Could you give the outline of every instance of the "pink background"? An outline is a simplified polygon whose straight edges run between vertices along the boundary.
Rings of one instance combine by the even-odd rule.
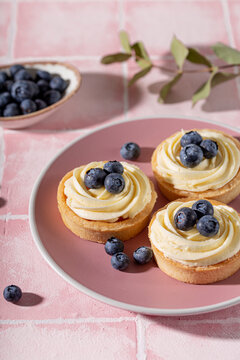
[[[4,64],[13,61],[44,59],[60,59],[77,65],[83,77],[82,87],[76,96],[50,118],[29,129],[20,131],[0,130],[0,180],[1,190],[0,215],[1,291],[10,283],[16,283],[26,292],[29,306],[18,306],[7,303],[0,297],[1,319],[0,360],[81,359],[154,359],[168,360],[183,359],[225,359],[236,360],[240,358],[240,305],[210,314],[178,318],[148,317],[117,309],[94,300],[71,287],[54,272],[42,258],[33,242],[28,223],[28,201],[34,183],[41,170],[55,154],[73,139],[104,122],[113,123],[121,119],[129,120],[138,117],[164,115],[181,115],[196,116],[240,127],[240,81],[235,80],[215,88],[208,100],[191,107],[189,97],[202,81],[201,76],[185,77],[176,87],[169,99],[168,104],[160,105],[156,101],[160,83],[169,77],[155,70],[128,90],[126,79],[136,71],[135,63],[106,66],[100,64],[100,56],[119,50],[118,30],[124,29],[128,31],[132,40],[143,40],[153,60],[171,63],[168,46],[174,33],[188,45],[200,47],[214,62],[215,58],[208,46],[218,41],[240,48],[240,1],[228,0],[197,1],[193,0],[100,1],[47,1],[1,1],[0,2],[0,63]]]

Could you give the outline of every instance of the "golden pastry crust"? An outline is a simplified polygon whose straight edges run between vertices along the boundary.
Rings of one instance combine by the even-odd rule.
[[[168,258],[151,243],[150,234],[151,230],[151,226],[156,217],[157,212],[166,208],[167,204],[166,206],[154,213],[154,214],[149,225],[149,238],[155,259],[158,266],[162,271],[171,277],[175,279],[179,280],[183,282],[195,284],[207,284],[216,282],[227,278],[233,274],[240,269],[240,251],[236,254],[230,258],[216,264],[207,266],[191,267],[180,263]],[[196,200],[192,198],[186,198],[184,199],[178,199],[177,201],[186,202]],[[221,202],[207,199],[214,205],[225,205]]]
[[[179,198],[189,197],[197,199],[205,198],[218,200],[226,204],[230,202],[237,197],[240,193],[240,168],[235,177],[229,182],[222,187],[214,190],[209,190],[201,192],[196,192],[185,190],[176,189],[173,185],[165,181],[165,180],[157,170],[157,154],[160,150],[164,144],[166,140],[158,145],[153,154],[151,162],[154,175],[156,179],[161,192],[167,199],[171,201],[175,200]],[[235,144],[240,152],[240,142],[233,137],[218,130],[214,130],[214,131],[222,134],[226,137],[230,138]],[[178,133],[174,133],[170,138],[175,136]],[[193,131],[198,131],[198,129],[193,129]],[[208,130],[207,128],[203,130]]]
[[[151,196],[151,200],[140,213],[133,218],[119,221],[112,223],[101,221],[96,221],[84,219],[75,214],[66,204],[66,197],[64,193],[64,182],[73,175],[73,171],[69,171],[62,179],[59,184],[57,194],[58,207],[63,221],[67,228],[68,228],[75,234],[81,238],[100,243],[104,243],[112,236],[117,237],[123,241],[127,240],[135,236],[140,232],[149,224],[150,216],[156,201],[157,195],[155,191],[153,183],[150,181],[152,191]]]

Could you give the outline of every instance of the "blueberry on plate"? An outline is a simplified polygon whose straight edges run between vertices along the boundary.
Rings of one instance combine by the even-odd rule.
[[[218,220],[214,217],[210,215],[206,215],[202,217],[201,217],[197,223],[197,229],[201,235],[208,237],[209,237],[213,236],[217,234],[219,230],[219,224]]]
[[[22,69],[18,71],[17,71],[14,76],[14,81],[25,80],[30,80],[32,81],[33,79],[31,74],[26,69]]]
[[[45,102],[41,99],[35,99],[35,102],[37,106],[37,110],[40,110],[46,108],[47,106],[46,102]]]
[[[38,79],[42,79],[48,82],[50,81],[52,77],[50,73],[47,71],[41,70],[37,70],[36,74]]]
[[[125,159],[128,160],[134,160],[138,158],[140,154],[141,150],[138,144],[137,144],[133,142],[126,142],[122,147],[120,151],[121,156]]]
[[[67,87],[67,82],[59,76],[54,76],[51,80],[49,84],[50,88],[54,90],[59,90],[57,91],[63,92]]]
[[[9,79],[9,78],[6,72],[2,71],[0,71],[0,83],[4,83],[5,81]]]
[[[183,207],[177,211],[174,217],[175,226],[180,230],[187,231],[193,228],[196,223],[197,219],[197,216],[195,211],[188,207]]]
[[[125,181],[122,175],[118,173],[111,173],[107,175],[104,181],[104,185],[107,191],[113,194],[117,194],[123,191],[123,190],[125,186]]]
[[[117,252],[119,253],[114,254],[111,259],[111,263],[113,267],[114,268],[118,270],[124,270],[128,267],[130,262],[129,258],[126,254],[122,252]]]
[[[104,184],[104,180],[107,174],[106,173],[103,169],[99,168],[90,168],[86,173],[84,178],[84,182],[86,187],[92,189],[96,189],[101,188]]]
[[[6,106],[6,105],[12,101],[12,98],[9,92],[4,92],[0,94],[0,108],[2,108]]]
[[[152,259],[153,253],[151,248],[145,246],[141,246],[143,247],[140,247],[134,251],[133,256],[134,259],[137,263],[142,265],[147,263]]]
[[[20,110],[18,106],[16,103],[10,103],[4,108],[3,112],[3,116],[5,117],[9,117],[21,115]]]
[[[182,137],[180,141],[181,146],[184,147],[187,145],[191,144],[200,145],[201,141],[202,141],[202,137],[201,136],[198,132],[194,131],[190,131],[190,132],[185,133]]]
[[[59,91],[55,90],[48,90],[45,94],[44,92],[43,99],[49,106],[55,103],[61,99],[61,93]]]
[[[31,113],[37,111],[37,106],[35,102],[33,100],[29,99],[26,99],[21,102],[20,107],[22,111],[23,114],[26,114]]]
[[[10,74],[14,77],[15,74],[20,70],[25,69],[23,65],[17,64],[16,64],[10,67]]]
[[[112,255],[113,255],[119,252],[123,252],[124,248],[124,243],[119,239],[115,237],[110,237],[105,244],[105,250],[107,254]]]
[[[117,173],[122,174],[124,172],[124,168],[122,164],[119,162],[115,160],[114,161],[110,161],[106,163],[105,163],[103,168],[108,174],[111,173]]]
[[[14,285],[10,285],[5,288],[3,292],[3,295],[6,301],[15,303],[19,301],[22,296],[22,292],[20,288],[18,286]]]
[[[210,139],[204,139],[200,144],[200,146],[203,152],[204,157],[208,159],[210,159],[216,156],[218,151],[218,146],[217,142],[214,141]]]
[[[213,215],[214,211],[214,209],[212,205],[209,201],[205,200],[198,200],[192,205],[192,209],[196,212],[197,216],[198,220],[199,219],[205,215]]]
[[[203,159],[203,152],[201,148],[197,145],[193,144],[190,144],[181,149],[180,154],[180,160],[185,167],[192,168],[198,165]]]
[[[34,88],[31,81],[25,80],[19,80],[14,83],[11,90],[11,95],[17,102],[21,102],[26,99],[31,99],[35,94]]]
[[[44,93],[50,89],[48,81],[44,80],[45,79],[42,79],[38,80],[36,84],[38,85],[40,92]]]

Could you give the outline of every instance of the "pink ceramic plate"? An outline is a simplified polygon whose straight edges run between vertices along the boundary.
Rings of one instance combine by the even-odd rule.
[[[110,126],[103,126],[72,143],[53,159],[49,165],[42,172],[33,190],[30,203],[30,218],[31,230],[35,241],[42,255],[58,274],[80,290],[93,297],[109,304],[129,310],[148,314],[163,315],[178,315],[195,314],[212,311],[230,306],[240,302],[240,271],[228,279],[211,285],[189,285],[173,279],[161,272],[154,262],[143,266],[138,266],[132,263],[126,272],[121,272],[113,269],[110,263],[110,257],[105,253],[103,245],[81,239],[71,233],[64,225],[58,212],[56,197],[58,183],[64,174],[75,167],[92,161],[107,160],[122,160],[119,151],[122,145],[129,140],[140,144],[142,150],[141,157],[135,162],[153,181],[153,176],[150,163],[152,151],[162,140],[180,129],[203,128],[211,128],[225,131],[235,136],[240,136],[240,132],[236,129],[222,126],[220,124],[184,118],[158,118],[144,119],[128,122],[123,122]],[[125,243],[125,252],[131,257],[134,249],[142,245],[149,245],[147,234],[147,228],[141,234]],[[155,210],[166,204],[167,200],[160,193]],[[240,212],[240,198],[238,197],[230,205]]]

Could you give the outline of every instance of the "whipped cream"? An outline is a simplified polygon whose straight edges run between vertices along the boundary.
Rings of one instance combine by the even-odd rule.
[[[188,266],[206,266],[216,264],[233,256],[240,250],[240,219],[238,213],[233,209],[226,205],[214,205],[214,217],[219,221],[220,227],[219,232],[214,236],[210,238],[201,235],[195,227],[188,231],[182,231],[176,228],[174,221],[174,216],[177,211],[184,206],[191,207],[194,201],[184,202],[177,201],[169,204],[166,209],[160,210],[157,214],[151,226],[149,234],[150,239],[153,245],[167,257],[173,260]]]
[[[180,152],[181,148],[180,141],[185,132],[186,131],[179,132],[165,141],[157,154],[157,170],[161,176],[165,179],[165,181],[173,185],[176,189],[193,191],[194,192],[200,192],[212,189],[217,189],[223,186],[232,180],[236,175],[240,166],[240,152],[235,143],[228,137],[224,136],[224,134],[216,132],[213,130],[197,130],[203,139],[210,139],[217,142],[218,146],[218,153],[213,159],[205,159],[197,166],[193,168],[187,168],[180,162]]]
[[[116,222],[120,217],[124,219],[133,218],[144,209],[144,208],[151,200],[151,186],[148,178],[137,166],[123,162],[124,171],[122,175],[125,181],[125,186],[122,192],[118,194],[112,194],[106,190],[104,186],[99,189],[88,189],[84,183],[84,176],[89,169],[97,167],[103,168],[105,162],[92,162],[88,164],[74,169],[73,174],[65,183],[64,193],[67,198],[66,202],[73,212],[83,219],[110,222]]]

